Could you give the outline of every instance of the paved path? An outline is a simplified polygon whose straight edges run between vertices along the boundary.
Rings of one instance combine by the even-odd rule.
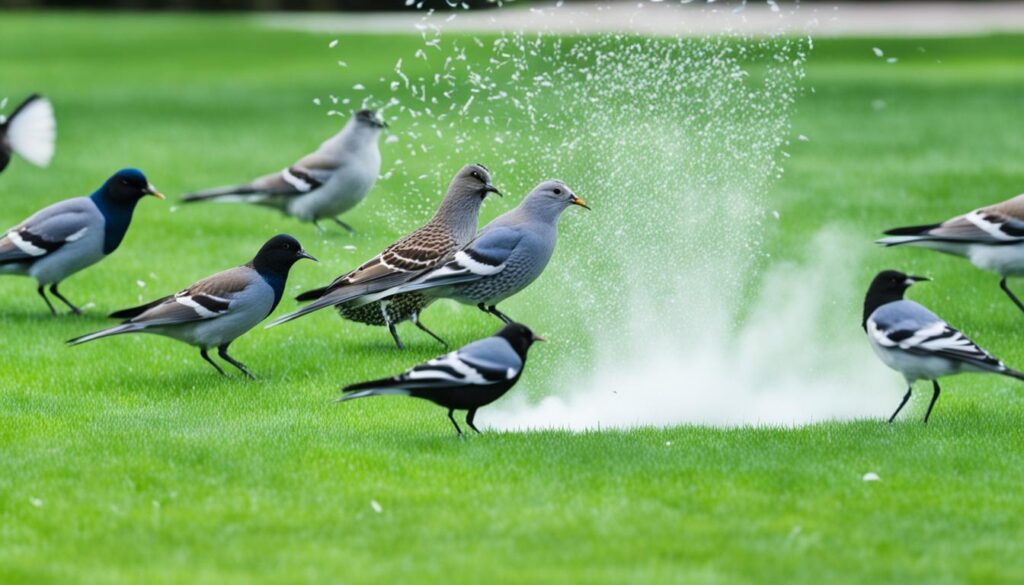
[[[616,2],[533,3],[528,6],[510,5],[500,9],[428,14],[424,11],[388,13],[277,13],[256,17],[270,27],[319,32],[361,32],[380,33],[415,32],[426,27],[455,32],[541,31],[564,34],[573,33],[624,32],[657,35],[704,35],[722,32],[736,32],[763,35],[785,32],[797,34],[811,33],[817,36],[921,36],[968,35],[998,32],[1024,32],[1024,2],[904,3],[866,4],[845,3],[777,4],[772,0],[722,1],[693,0],[685,4],[678,0]]]

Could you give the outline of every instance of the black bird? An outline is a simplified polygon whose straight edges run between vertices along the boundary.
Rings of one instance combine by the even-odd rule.
[[[933,395],[924,418],[926,424],[940,393],[938,378],[964,372],[993,373],[1024,380],[1024,373],[1011,369],[922,305],[904,298],[905,291],[917,282],[930,280],[924,277],[910,276],[891,269],[878,274],[871,283],[865,299],[862,326],[867,333],[870,346],[885,364],[903,375],[907,383],[907,391],[898,407],[888,421],[892,422],[910,398],[914,381],[929,380],[933,382]]]
[[[528,350],[535,341],[545,341],[522,324],[510,323],[493,336],[472,343],[462,348],[414,367],[398,376],[351,385],[343,388],[344,395],[338,401],[344,401],[376,395],[400,395],[425,399],[448,409],[448,416],[460,436],[462,432],[453,415],[454,410],[467,410],[466,422],[473,431],[479,433],[473,422],[477,409],[493,402],[502,396],[517,383],[524,369]]]

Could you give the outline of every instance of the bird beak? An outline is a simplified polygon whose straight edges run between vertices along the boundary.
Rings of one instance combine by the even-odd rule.
[[[539,335],[535,334],[533,334],[533,341],[538,342],[545,342],[548,340],[547,339]]]
[[[157,190],[150,182],[146,188],[144,192],[160,200],[165,200],[166,198],[162,193]]]
[[[304,258],[309,259],[315,262],[319,261],[313,256],[307,252],[304,249],[300,249],[298,253],[297,254],[300,258]]]
[[[573,205],[577,205],[582,207],[588,210],[592,209],[587,205],[585,201],[578,197],[574,196],[571,202]]]
[[[925,282],[933,280],[929,277],[917,276],[908,276],[905,282],[906,286],[911,286],[918,282]]]
[[[390,128],[390,125],[386,122],[382,120],[378,120],[379,126],[380,127],[385,129]]]
[[[500,196],[504,196],[497,188],[490,184],[486,184],[483,188],[483,191],[485,194],[490,193],[494,193]]]

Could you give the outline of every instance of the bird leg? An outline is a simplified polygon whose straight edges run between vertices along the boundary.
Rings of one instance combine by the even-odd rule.
[[[217,370],[220,375],[224,376],[226,375],[222,368],[211,359],[208,354],[206,348],[202,348],[200,352],[203,359],[213,366]]]
[[[933,380],[933,396],[931,400],[925,416],[923,421],[926,425],[928,421],[933,408],[939,396],[940,392],[940,387],[937,380]]]
[[[48,307],[52,314],[56,317],[57,313],[50,301],[45,294],[45,290],[44,285],[40,285],[37,290],[37,291],[46,303]]]
[[[223,359],[241,371],[246,376],[250,379],[256,380],[255,375],[242,363],[236,360],[227,353],[229,343],[218,347],[218,355]]]
[[[1021,311],[1024,311],[1024,305],[1013,292],[1009,289],[1007,281],[1007,277],[1003,277],[1000,282],[1000,286],[1004,292],[1005,292]]]
[[[448,413],[448,417],[454,426],[460,438],[463,434],[453,415],[454,409],[449,409]]]
[[[483,303],[479,303],[477,306],[479,310],[480,310],[486,313],[491,314],[502,320],[506,324],[513,322],[509,317],[497,309],[496,305],[487,306]]]
[[[58,290],[58,283],[53,283],[50,287],[50,292],[56,296],[60,300],[71,309],[71,312],[75,315],[81,315],[82,311],[76,306],[63,296]]]
[[[893,422],[895,418],[902,409],[909,399],[911,395],[912,388],[912,384],[908,386],[907,391],[898,407],[889,419],[888,422],[891,423]]]
[[[351,234],[356,234],[355,230],[348,224],[343,221],[337,217],[333,217],[332,220],[338,225],[347,231]]]
[[[506,324],[512,323],[514,321],[512,319],[498,309],[494,304],[489,307],[489,312],[493,314],[503,321]]]
[[[319,224],[319,220],[313,220],[312,222],[313,224],[321,235],[325,233],[327,231]]]
[[[478,434],[482,434],[480,430],[475,426],[473,421],[476,413],[476,408],[468,411],[466,418],[466,422],[469,427]]]
[[[397,332],[396,326],[393,322],[388,322],[388,328],[399,350],[404,350],[405,347],[400,338]]]
[[[432,337],[440,343],[447,349],[449,347],[447,343],[441,338],[436,334],[431,331],[425,326],[420,322],[418,312],[412,315],[412,320],[416,327],[423,331]]]

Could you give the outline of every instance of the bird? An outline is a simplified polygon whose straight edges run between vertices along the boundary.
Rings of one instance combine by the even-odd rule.
[[[181,200],[185,202],[218,201],[223,202],[243,202],[275,208],[302,221],[313,223],[321,232],[320,220],[330,220],[349,232],[354,233],[354,229],[338,217],[363,201],[377,180],[381,164],[378,142],[381,131],[388,126],[375,111],[361,110],[355,113],[339,133],[322,143],[318,149],[281,171],[260,177],[241,185],[222,187],[185,194]]]
[[[1024,304],[1008,286],[1008,278],[1024,276],[1024,193],[1003,202],[960,215],[941,223],[897,228],[883,232],[889,236],[876,242],[887,247],[906,245],[927,248],[968,259],[976,267],[995,273],[1001,277],[1000,287],[1020,310],[1024,312]]]
[[[1007,367],[1004,363],[977,345],[969,338],[922,305],[904,298],[905,291],[917,282],[931,280],[920,276],[910,276],[895,270],[884,270],[874,278],[866,294],[862,324],[872,349],[887,366],[903,375],[908,385],[907,391],[899,405],[887,422],[892,422],[910,398],[913,385],[917,380],[931,380],[933,385],[933,394],[924,418],[926,424],[940,393],[938,378],[964,372],[976,372],[993,373],[1024,380],[1024,373]]]
[[[238,369],[248,378],[256,378],[247,366],[231,357],[227,351],[231,343],[267,317],[276,307],[281,299],[291,267],[300,259],[316,260],[291,235],[281,234],[269,239],[250,262],[203,279],[177,293],[140,306],[114,312],[109,317],[126,319],[122,324],[69,340],[68,345],[77,345],[101,338],[128,333],[153,333],[173,338],[200,348],[200,355],[223,376],[225,371],[207,354],[210,349],[216,348],[220,357]]]
[[[461,168],[451,181],[443,200],[432,219],[354,270],[340,276],[327,286],[300,294],[298,300],[315,300],[300,309],[272,321],[267,327],[276,326],[326,307],[338,306],[342,317],[360,317],[363,322],[378,323],[362,315],[349,312],[349,306],[361,298],[398,285],[446,262],[456,250],[473,238],[477,229],[479,209],[484,199],[491,193],[502,194],[492,185],[490,173],[484,165],[470,164]],[[403,346],[393,325],[414,317],[431,299],[405,299],[409,301],[394,302],[393,308],[403,308],[384,319],[399,348]],[[373,301],[358,304],[366,306]],[[418,323],[420,328],[426,330],[422,323]],[[379,311],[381,307],[375,307],[372,311]]]
[[[126,234],[136,205],[141,198],[148,195],[161,199],[165,198],[138,169],[128,168],[117,172],[90,196],[69,199],[44,208],[6,232],[0,240],[0,274],[24,275],[37,279],[38,291],[53,315],[58,314],[43,289],[48,285],[51,293],[68,306],[73,314],[81,314],[81,310],[61,294],[57,286],[71,275],[98,262],[116,250]]]
[[[481,310],[509,323],[514,320],[497,308],[497,304],[521,291],[541,275],[553,254],[557,240],[557,222],[563,211],[573,205],[591,209],[584,200],[580,198],[561,180],[547,180],[535,187],[516,208],[498,217],[481,230],[477,237],[459,251],[445,264],[416,278],[377,295],[370,295],[367,299],[387,298],[391,294],[421,292],[433,296],[453,299],[462,303],[475,305]]]
[[[32,94],[12,111],[10,116],[5,119],[0,116],[0,173],[6,168],[14,154],[39,167],[48,166],[54,154],[56,137],[56,123],[53,106],[48,99],[38,94]]]
[[[497,400],[518,382],[525,367],[528,351],[535,342],[546,340],[521,323],[509,323],[494,335],[471,343],[457,350],[414,367],[397,376],[345,386],[342,390],[344,394],[337,403],[371,396],[398,395],[425,399],[448,409],[448,417],[461,437],[462,431],[454,417],[454,410],[467,410],[466,423],[474,432],[481,433],[473,423],[477,410]]]

